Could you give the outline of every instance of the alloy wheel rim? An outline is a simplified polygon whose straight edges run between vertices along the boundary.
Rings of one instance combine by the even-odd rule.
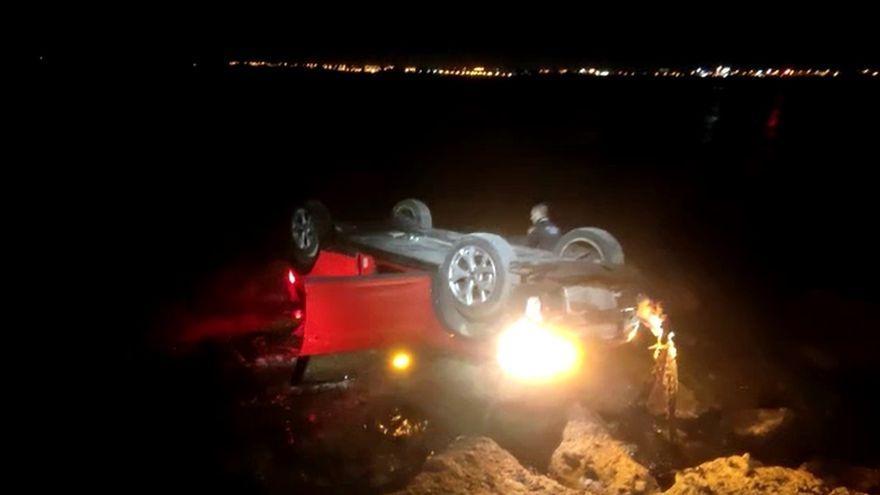
[[[451,261],[447,275],[448,284],[453,295],[459,303],[469,307],[476,306],[483,304],[491,297],[495,289],[497,274],[495,263],[490,255],[484,250],[476,246],[468,245],[460,248],[455,252]]]

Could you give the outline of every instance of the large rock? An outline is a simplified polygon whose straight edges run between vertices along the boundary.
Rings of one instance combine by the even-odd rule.
[[[775,466],[763,467],[758,463],[752,461],[749,454],[719,458],[676,474],[674,485],[666,491],[666,495],[691,495],[702,494],[729,495],[740,494],[823,495],[829,493],[829,488],[823,485],[822,481],[807,471],[799,469],[793,469]],[[847,492],[834,492],[838,495],[842,495]]]
[[[549,467],[550,475],[564,485],[581,490],[601,491],[605,493],[622,494],[659,493],[659,486],[646,468],[634,461],[625,445],[611,437],[599,419],[580,410],[575,410],[563,433],[562,442],[552,455]]]
[[[493,440],[483,437],[461,437],[452,443],[445,451],[429,458],[425,463],[423,469],[400,494],[557,494],[574,495],[582,492],[566,488],[548,477],[533,473],[526,469],[509,453],[498,446]]]
[[[745,437],[765,437],[777,431],[783,426],[791,421],[793,414],[790,409],[785,408],[765,409],[750,409],[737,411],[729,415],[729,419],[733,432],[737,435]]]

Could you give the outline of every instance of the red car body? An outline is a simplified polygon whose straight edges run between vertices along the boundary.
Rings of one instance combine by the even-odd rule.
[[[432,302],[432,274],[424,270],[390,263],[364,254],[322,250],[309,274],[298,274],[286,264],[272,264],[258,271],[251,267],[233,268],[214,278],[203,291],[209,304],[174,312],[173,326],[181,328],[174,341],[191,344],[206,341],[231,342],[241,339],[273,337],[272,352],[300,356],[322,355],[376,349],[427,349],[479,355],[482,348],[449,332],[437,318]]]
[[[302,344],[298,354],[305,356],[384,348],[430,348],[455,352],[472,352],[476,349],[450,333],[436,317],[432,301],[432,275],[428,272],[385,262],[363,254],[352,255],[339,252],[322,250],[311,272],[306,275],[297,274],[291,269],[288,276],[288,288],[291,299],[297,303],[301,313],[297,313]]]

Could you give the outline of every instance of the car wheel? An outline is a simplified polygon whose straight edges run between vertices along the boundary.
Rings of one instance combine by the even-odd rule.
[[[406,199],[397,203],[392,210],[392,221],[395,227],[404,230],[428,230],[432,228],[432,218],[430,210],[426,204],[419,200],[415,199]]]
[[[291,219],[291,251],[290,260],[292,265],[297,272],[303,274],[308,273],[315,264],[322,245],[326,245],[332,235],[333,229],[332,219],[328,210],[323,204],[317,201],[308,201],[295,209]]]
[[[558,240],[554,249],[554,253],[561,258],[608,263],[618,265],[624,264],[624,254],[621,245],[609,232],[598,228],[590,227],[572,229]]]
[[[435,312],[441,323],[452,333],[462,337],[477,339],[493,335],[500,329],[501,321],[470,320],[458,311],[455,305],[450,291],[445,288],[447,284],[446,278],[439,276],[439,272],[434,278],[432,290]]]
[[[490,321],[497,318],[506,305],[512,288],[514,275],[509,272],[509,267],[515,256],[513,249],[502,237],[492,234],[478,233],[465,236],[455,244],[447,255],[437,274],[439,295],[439,300],[445,312],[451,307],[466,320],[470,322],[481,321]]]

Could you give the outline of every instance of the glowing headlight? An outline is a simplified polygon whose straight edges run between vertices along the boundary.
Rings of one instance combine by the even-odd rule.
[[[398,351],[391,356],[389,363],[392,369],[399,371],[404,371],[410,368],[412,362],[412,358],[410,354],[404,351]]]
[[[499,335],[497,351],[497,360],[502,370],[511,377],[528,382],[545,382],[574,372],[580,367],[583,353],[582,348],[578,340],[564,333],[544,327],[539,322],[523,317]]]

